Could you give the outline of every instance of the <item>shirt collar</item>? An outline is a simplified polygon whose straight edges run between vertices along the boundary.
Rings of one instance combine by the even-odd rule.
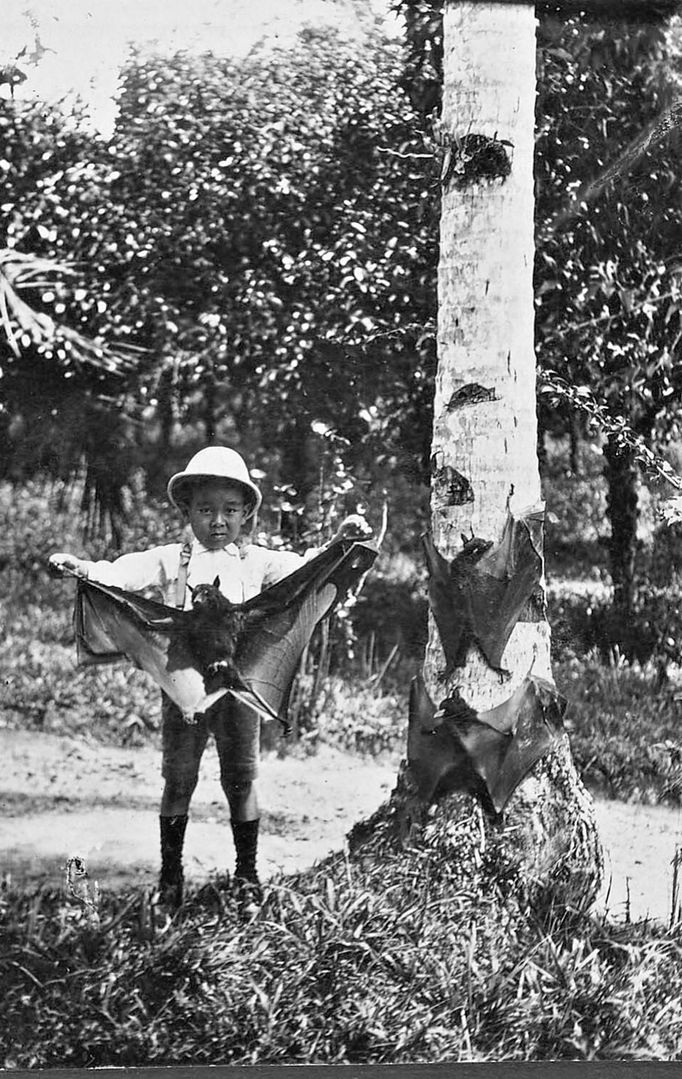
[[[223,552],[233,557],[237,557],[240,551],[234,542],[230,543],[219,549],[210,549],[204,546],[198,539],[194,538],[192,542],[192,554],[203,554],[201,553],[215,554]]]

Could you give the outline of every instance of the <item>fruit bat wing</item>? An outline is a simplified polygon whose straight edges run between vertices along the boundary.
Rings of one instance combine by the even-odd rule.
[[[235,653],[235,666],[244,682],[254,690],[281,719],[285,720],[294,676],[304,650],[316,626],[330,611],[339,597],[349,591],[369,569],[376,556],[376,549],[372,544],[340,540],[290,574],[243,605],[246,619]]]
[[[194,714],[205,695],[204,681],[193,656],[182,636],[188,614],[115,588],[78,580],[74,620],[78,663],[83,664],[109,663],[125,658],[147,672],[188,717]]]
[[[447,673],[464,665],[469,647],[473,641],[480,647],[489,664],[501,670],[502,656],[515,625],[541,579],[542,561],[540,554],[542,513],[533,513],[517,520],[509,513],[500,542],[474,560],[458,554],[451,567],[436,549],[429,536],[423,540],[429,574],[429,599],[447,662]]]
[[[508,514],[500,543],[484,554],[474,567],[471,582],[471,606],[474,636],[490,665],[499,669],[508,640],[525,606],[540,582],[542,571],[542,559],[525,518],[517,519]]]
[[[285,714],[296,666],[317,622],[327,614],[340,594],[348,590],[372,566],[377,550],[370,544],[341,540],[311,559],[293,573],[241,606],[246,616],[246,625],[236,645],[235,663],[243,679],[242,696],[249,691],[249,680],[277,715]],[[208,704],[202,673],[187,641],[187,629],[192,615],[113,587],[79,580],[74,620],[79,662],[87,664],[112,662],[125,657],[149,673],[186,715],[205,710]],[[210,698],[212,704],[219,698],[213,693]]]
[[[493,794],[499,774],[508,753],[513,736],[509,734],[505,734],[490,726],[479,718],[458,720],[450,730],[463,749],[472,772],[479,778],[494,810],[499,813]],[[484,797],[485,808],[490,809]]]
[[[408,764],[421,798],[430,803],[443,775],[443,770],[449,766],[447,759],[447,746],[441,745],[440,732],[434,731],[436,707],[427,692],[422,675],[417,675],[412,679],[410,687],[407,750]]]
[[[473,638],[473,628],[471,620],[471,609],[468,593],[456,587],[451,579],[449,562],[437,551],[430,534],[425,534],[422,539],[429,577],[428,585],[429,601],[434,617],[445,656],[447,673],[465,665],[468,648]]]
[[[441,721],[419,675],[412,683],[408,735],[408,760],[421,797],[430,802],[440,791],[461,790],[476,794],[488,812],[498,815],[504,810],[512,794],[536,762],[558,742],[563,730],[562,718],[566,703],[551,684],[529,676],[508,699],[494,709],[477,715],[456,692],[441,703]]]
[[[346,592],[356,584],[372,565],[377,555],[377,548],[371,543],[339,540],[307,561],[296,570],[249,600],[242,607],[249,617],[276,613],[297,602],[312,589],[330,583],[335,586],[339,595]]]
[[[550,684],[540,679],[528,677],[508,700],[489,713],[482,713],[479,718],[487,722],[493,722],[497,728],[509,730],[510,736],[506,752],[498,770],[488,787],[492,802],[498,813],[502,812],[513,793],[537,761],[547,754],[560,739],[563,731],[562,717],[567,703]]]
[[[330,582],[305,592],[282,610],[259,619],[244,630],[237,647],[235,665],[243,682],[259,695],[280,719],[285,719],[294,677],[303,652],[317,624],[331,609],[339,594],[336,585]]]
[[[443,702],[444,718],[436,718],[436,709],[428,694],[422,677],[418,675],[411,681],[407,753],[410,770],[421,798],[430,801],[442,794],[452,791],[462,791],[478,795],[489,810],[487,784],[494,775],[503,751],[505,737],[495,730],[478,721],[476,714],[458,694]]]

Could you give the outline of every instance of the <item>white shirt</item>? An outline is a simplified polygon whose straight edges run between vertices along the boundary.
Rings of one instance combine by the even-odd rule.
[[[193,538],[187,578],[188,587],[212,582],[219,576],[221,592],[233,603],[242,603],[258,594],[265,588],[293,572],[317,552],[314,548],[303,556],[287,551],[272,551],[254,544],[239,546],[233,542],[218,550],[210,550]],[[150,588],[160,590],[162,601],[172,606],[176,606],[176,584],[179,572],[182,544],[174,543],[124,555],[112,562],[82,560],[89,580],[133,592],[140,592]],[[187,586],[185,600],[185,609],[191,607],[191,593]]]

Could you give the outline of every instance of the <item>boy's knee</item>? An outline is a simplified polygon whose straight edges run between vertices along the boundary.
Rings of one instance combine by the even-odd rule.
[[[198,776],[166,776],[164,792],[166,796],[177,800],[190,799],[197,785],[198,780]]]
[[[222,782],[223,788],[228,798],[236,798],[234,799],[247,798],[252,793],[254,786],[254,781],[250,779],[248,780],[234,779],[230,777],[223,777]]]

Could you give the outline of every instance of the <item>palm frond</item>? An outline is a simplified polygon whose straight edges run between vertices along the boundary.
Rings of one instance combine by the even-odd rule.
[[[0,248],[0,327],[14,356],[20,358],[23,351],[33,348],[49,357],[54,356],[59,360],[92,367],[100,371],[115,375],[124,375],[135,367],[135,361],[144,350],[134,346],[117,344],[113,347],[98,338],[90,338],[68,326],[57,322],[49,314],[37,310],[22,298],[19,293],[24,290],[34,293],[57,287],[66,279],[73,276],[75,271],[69,264],[19,252],[10,248]]]

